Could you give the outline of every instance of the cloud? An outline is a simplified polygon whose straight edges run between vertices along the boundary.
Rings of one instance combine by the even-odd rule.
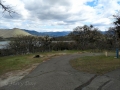
[[[31,16],[31,17],[35,17],[41,20],[52,20],[50,19],[55,20],[62,20],[67,18],[67,16],[68,18],[70,14],[68,13],[69,9],[69,3],[66,2],[68,1],[63,0],[65,1],[57,0],[43,0],[45,1],[39,0],[35,0],[33,1],[24,7],[30,12]],[[28,0],[25,1],[27,2]]]
[[[112,15],[116,14],[120,7],[120,0],[81,0],[77,1],[73,0],[6,0],[5,4],[7,5],[11,5],[14,10],[17,11],[18,14],[12,14],[12,17],[10,17],[8,13],[2,14],[0,15],[1,19],[0,24],[1,22],[0,28],[14,28],[14,27],[27,29],[39,31],[57,31],[74,30],[72,29],[78,26],[82,26],[86,24],[88,25],[92,24],[96,27],[97,27],[101,30],[105,30],[112,25],[111,23],[113,22]],[[2,13],[2,11],[0,8],[0,13]]]

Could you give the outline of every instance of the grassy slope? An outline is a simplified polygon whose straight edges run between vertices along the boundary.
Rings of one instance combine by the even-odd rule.
[[[6,38],[15,37],[19,35],[24,35],[22,36],[31,35],[30,33],[29,35],[29,33],[19,29],[15,28],[11,30],[8,30],[0,29],[0,37]]]
[[[104,74],[110,71],[114,70],[118,68],[120,68],[120,58],[116,59],[116,58],[113,57],[115,56],[108,56],[108,57],[101,55],[103,56],[91,56],[83,57],[73,60],[70,61],[70,64],[76,69],[80,71],[92,73],[102,75],[100,74]]]

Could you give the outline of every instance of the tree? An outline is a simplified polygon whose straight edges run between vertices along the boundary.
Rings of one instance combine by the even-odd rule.
[[[86,25],[82,26],[84,27],[77,26],[79,27],[74,28],[72,33],[70,33],[70,37],[71,36],[73,40],[75,40],[78,46],[77,48],[80,49],[84,49],[85,45],[85,44],[87,41],[87,37],[88,37],[87,33],[89,32],[88,26]]]
[[[115,28],[114,27],[110,27],[106,33],[105,35],[107,48],[110,50],[110,49],[113,50],[114,50],[116,45],[115,46],[116,40],[115,41],[116,37]]]
[[[119,47],[119,43],[120,35],[120,15],[119,14],[117,15],[113,15],[115,18],[114,24],[115,26],[114,31],[115,29],[116,41],[116,46]]]
[[[98,29],[93,27],[92,25],[89,26],[85,25],[81,27],[80,26],[76,27],[70,35],[71,36],[73,40],[75,40],[78,46],[78,49],[82,49],[82,50],[86,49],[90,49],[98,47],[99,46],[95,44],[98,44],[97,41],[100,40],[101,36],[101,34],[102,33],[98,32]]]
[[[44,51],[50,51],[51,49],[51,45],[53,38],[47,35],[48,36],[44,36],[42,39],[42,40]]]
[[[119,39],[120,39],[120,15],[112,15],[115,17],[116,21],[114,23],[115,27],[115,31]]]
[[[119,14],[117,15],[112,15],[115,17],[116,21],[114,23],[115,27],[116,39],[116,56],[118,59],[119,55],[119,49],[118,49],[120,46],[120,41],[119,43],[120,35],[120,15]]]
[[[7,5],[4,4],[2,0],[0,0],[0,5],[3,10],[3,14],[4,12],[8,12],[11,17],[11,13],[16,13],[12,8],[11,6]]]

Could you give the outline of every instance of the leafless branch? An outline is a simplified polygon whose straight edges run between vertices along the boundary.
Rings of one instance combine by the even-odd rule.
[[[0,0],[0,6],[1,6],[3,10],[3,14],[5,11],[6,13],[7,11],[12,18],[11,13],[16,13],[12,8],[11,6],[3,4],[3,2],[4,1]]]

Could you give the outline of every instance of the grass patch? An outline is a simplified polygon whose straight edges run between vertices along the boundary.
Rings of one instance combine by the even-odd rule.
[[[7,72],[17,70],[22,70],[28,68],[32,65],[36,63],[40,63],[46,60],[47,60],[52,57],[66,54],[69,54],[74,53],[79,51],[69,50],[71,51],[67,50],[63,50],[65,51],[54,51],[50,52],[38,53],[33,54],[21,55],[10,56],[0,57],[0,75],[1,75]],[[33,58],[35,54],[36,56],[37,54],[43,56],[39,58]]]
[[[34,64],[32,63],[36,63],[39,62],[37,61],[42,62],[42,59],[41,58],[37,59],[39,58],[33,58],[33,55],[18,55],[16,56],[12,56],[0,57],[0,75],[1,75],[7,72],[15,70],[19,70],[24,69],[30,67],[30,65]]]
[[[52,53],[48,52],[50,53],[40,53],[32,54],[24,55],[20,55],[10,56],[0,57],[0,75],[1,75],[7,72],[16,70],[20,70],[28,68],[32,65],[36,63],[40,63],[43,62],[43,61],[48,59],[49,58],[54,56],[58,54],[56,51],[56,54],[51,52]],[[42,56],[43,57],[37,58],[32,58],[36,55],[38,54]]]
[[[101,55],[103,56],[89,56],[83,57],[76,59],[70,61],[70,63],[72,66],[74,68],[80,71],[92,73],[96,74],[101,75],[116,69],[119,68],[120,68],[120,58],[117,59],[113,57],[115,56],[108,56],[108,57]]]

